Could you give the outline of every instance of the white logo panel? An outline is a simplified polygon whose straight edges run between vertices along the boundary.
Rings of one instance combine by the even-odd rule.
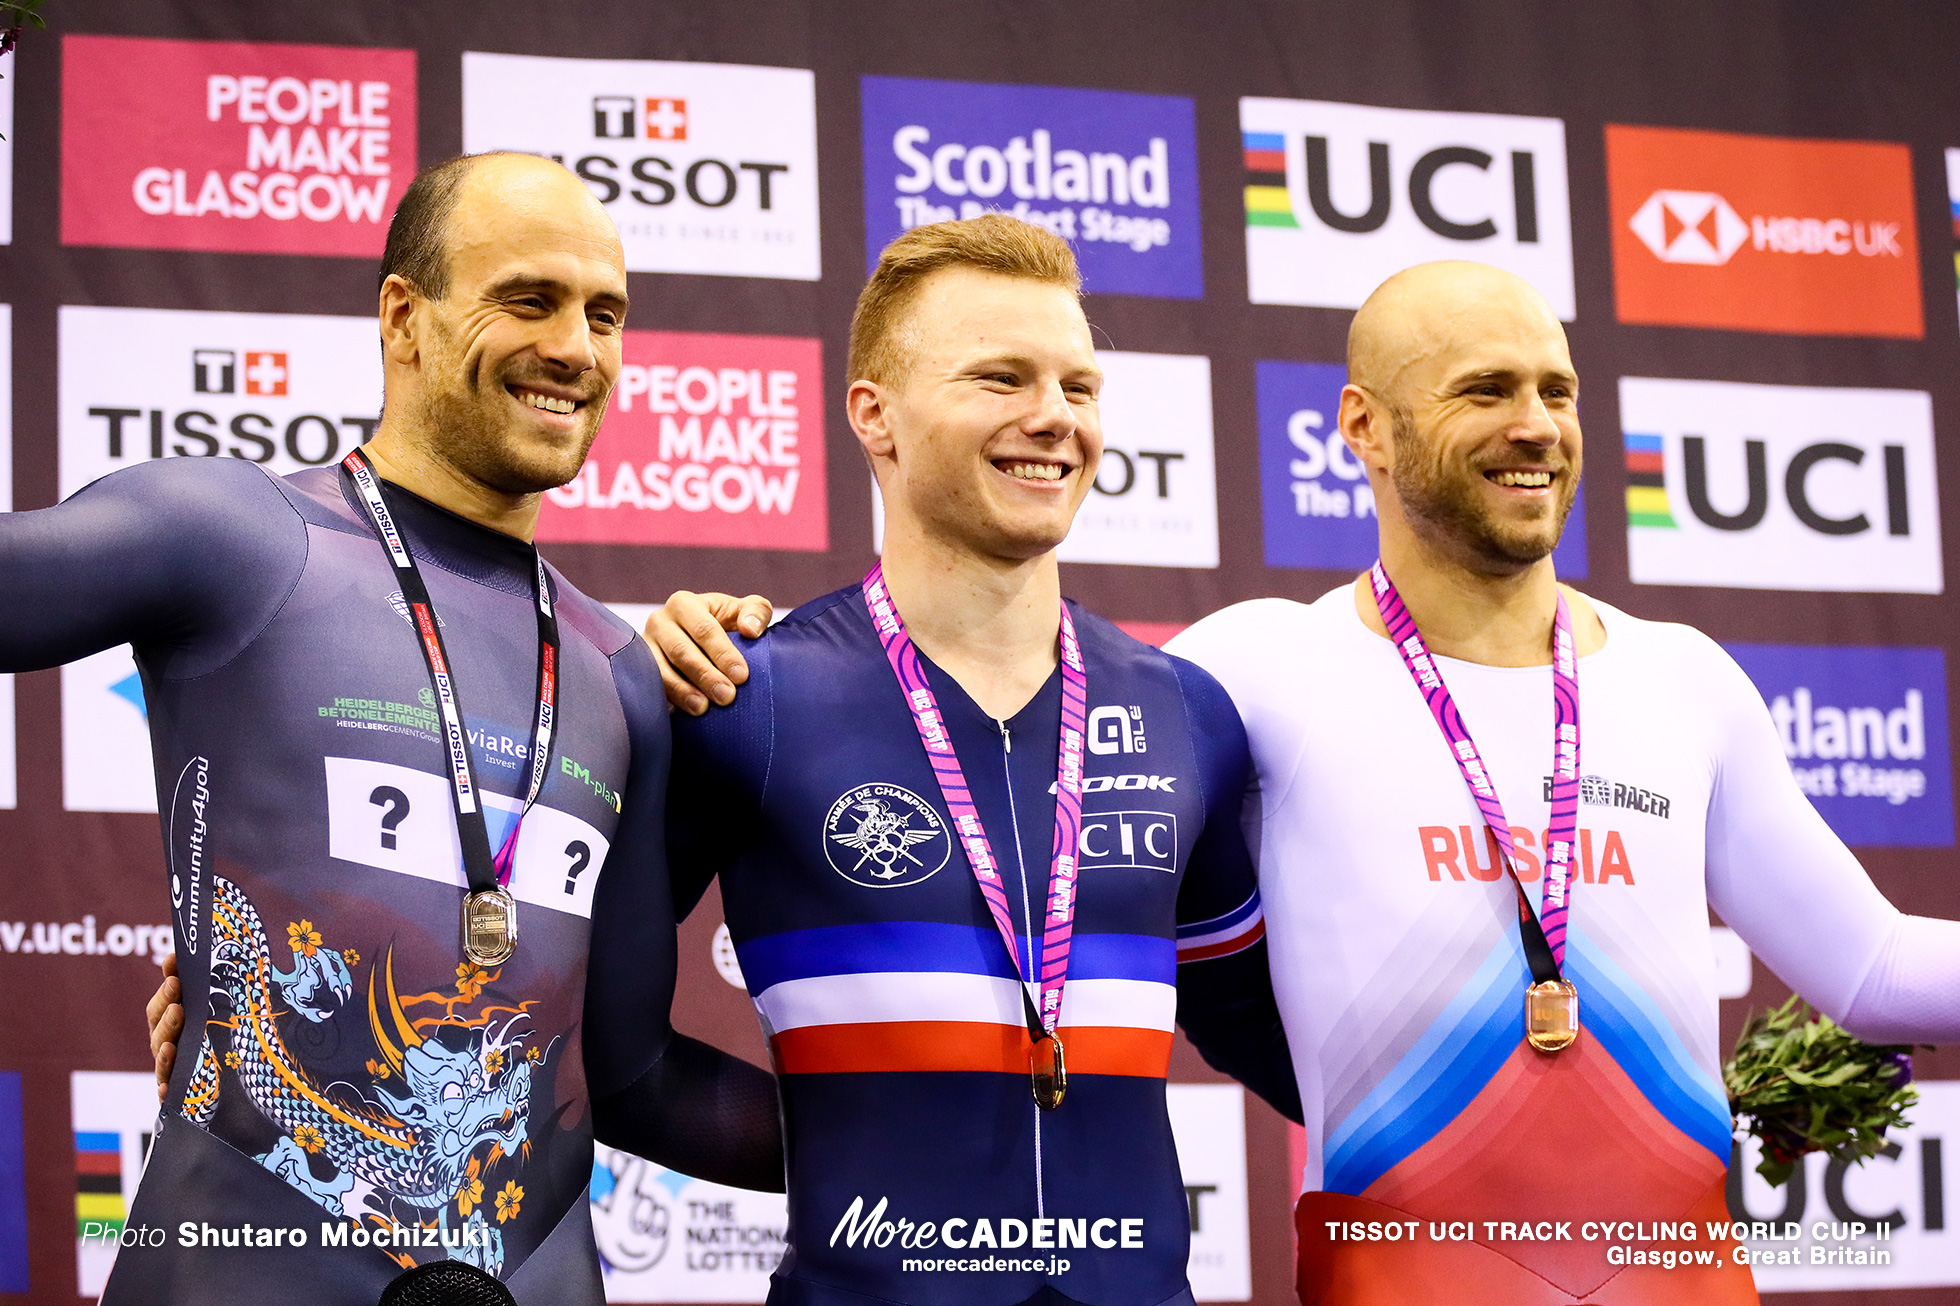
[[[11,244],[13,212],[13,142],[15,135],[14,117],[15,51],[0,57],[0,245]]]
[[[0,512],[12,509],[11,388],[11,305],[0,304]],[[0,808],[13,809],[17,803],[16,727],[14,677],[0,674]],[[0,232],[4,232],[11,215],[10,179],[10,152],[0,162]],[[11,135],[11,80],[0,81],[0,118],[4,118],[6,134]],[[13,58],[11,53],[0,60],[0,78],[11,78]],[[0,145],[0,149],[10,150],[10,146]]]
[[[1629,563],[1632,579],[1640,583],[1822,591],[1941,593],[1943,580],[1931,399],[1922,391],[1785,386],[1627,377],[1620,381],[1621,414],[1630,468],[1639,457],[1648,479],[1658,455],[1664,498],[1649,484],[1630,489]]]
[[[120,645],[61,667],[63,806],[70,811],[155,813],[157,805],[144,693],[129,645]]]
[[[1284,153],[1285,204],[1248,193],[1247,250],[1251,302],[1356,309],[1388,275],[1414,264],[1443,259],[1467,259],[1507,269],[1535,285],[1563,320],[1575,317],[1564,125],[1559,119],[1489,114],[1429,112],[1326,102],[1251,97],[1239,100],[1250,192],[1267,192],[1275,175],[1264,162]]]
[[[449,783],[444,776],[364,759],[325,757],[331,857],[467,889]],[[519,836],[509,890],[519,901],[590,918],[593,894],[610,843],[595,827],[569,814],[539,803],[526,815]],[[500,844],[522,805],[517,800],[481,791],[492,849]]]
[[[148,1072],[76,1071],[71,1071],[71,1119],[75,1140],[78,1174],[87,1173],[93,1181],[77,1198],[77,1285],[80,1296],[92,1299],[101,1293],[118,1254],[127,1216],[145,1167],[150,1142],[157,1128],[158,1108],[154,1077]],[[163,1230],[131,1236],[156,1239]]]
[[[1106,377],[1099,404],[1105,449],[1097,477],[1057,555],[1064,562],[1203,568],[1218,566],[1218,524],[1209,361],[1207,357],[1100,351],[1095,356]],[[874,547],[882,550],[884,507],[881,494],[873,492]]]
[[[375,320],[368,318],[65,306],[59,309],[59,494],[63,499],[102,476],[138,462],[165,457],[231,457],[259,463],[275,475],[332,464],[374,433],[380,404],[381,381]]]
[[[815,280],[820,277],[814,77],[809,70],[706,63],[581,59],[465,52],[462,59],[464,151],[516,150],[554,157],[581,176],[615,219],[631,271],[716,274]]]
[[[1248,1200],[1244,1122],[1244,1090],[1236,1084],[1168,1084],[1166,1098],[1191,1219],[1188,1274],[1194,1298],[1202,1302],[1247,1301],[1251,1299]]]
[[[787,1197],[732,1188],[693,1178],[595,1143],[592,1180],[588,1190],[593,1231],[605,1271],[605,1296],[611,1302],[729,1303],[765,1301],[771,1275],[787,1248]]]

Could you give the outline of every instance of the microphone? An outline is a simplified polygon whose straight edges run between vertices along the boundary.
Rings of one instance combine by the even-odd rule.
[[[517,1306],[516,1300],[507,1287],[493,1276],[472,1265],[457,1260],[442,1260],[415,1266],[389,1282],[377,1306]]]

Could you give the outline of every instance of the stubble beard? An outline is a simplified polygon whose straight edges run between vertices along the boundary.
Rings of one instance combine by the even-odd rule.
[[[1417,429],[1412,414],[1399,408],[1392,411],[1396,460],[1390,477],[1405,514],[1417,532],[1458,553],[1503,571],[1523,570],[1550,555],[1560,540],[1576,494],[1577,482],[1569,465],[1560,467],[1554,483],[1559,491],[1552,507],[1550,529],[1545,529],[1543,517],[1534,522],[1514,524],[1494,519],[1474,500],[1475,487],[1464,478],[1481,479],[1482,469],[1473,463],[1461,473],[1445,466],[1437,448]]]
[[[503,408],[506,378],[494,377],[487,383],[478,381],[452,347],[453,340],[445,337],[437,374],[456,379],[454,384],[426,391],[418,414],[424,438],[433,453],[470,478],[508,495],[538,494],[565,484],[576,476],[597,433],[597,421],[589,422],[569,446],[524,438]],[[603,406],[593,401],[580,410],[582,415],[600,410]]]

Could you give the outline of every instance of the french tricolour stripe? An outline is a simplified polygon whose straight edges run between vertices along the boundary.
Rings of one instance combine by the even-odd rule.
[[[1027,1074],[1029,1047],[1020,994],[997,932],[964,926],[917,922],[890,922],[777,934],[747,941],[738,948],[743,970],[785,1073],[963,1071]],[[1167,1070],[1176,1006],[1172,943],[1148,936],[1077,934],[1059,1026],[1074,1073],[1163,1077]]]
[[[1265,935],[1265,929],[1261,899],[1256,890],[1245,902],[1232,911],[1209,920],[1182,925],[1177,928],[1176,959],[1179,964],[1229,955],[1250,947]]]

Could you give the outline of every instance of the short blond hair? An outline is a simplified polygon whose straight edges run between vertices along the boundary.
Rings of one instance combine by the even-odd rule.
[[[897,328],[925,280],[933,273],[949,267],[964,267],[1061,286],[1080,296],[1081,279],[1075,256],[1065,241],[1044,229],[1001,213],[989,213],[971,219],[942,222],[911,229],[887,245],[859,297],[852,320],[848,359],[849,381],[866,380],[882,385],[893,384],[909,364],[896,338]]]

